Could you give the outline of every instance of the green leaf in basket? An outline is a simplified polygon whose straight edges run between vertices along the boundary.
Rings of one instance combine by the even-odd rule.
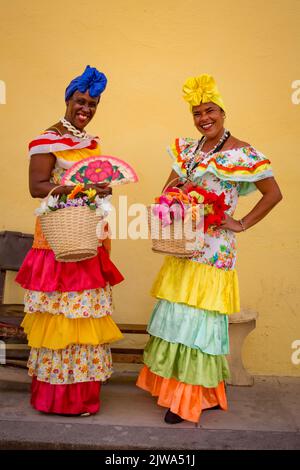
[[[67,196],[68,195],[65,194],[61,195],[60,200],[61,202],[66,203],[67,201]]]

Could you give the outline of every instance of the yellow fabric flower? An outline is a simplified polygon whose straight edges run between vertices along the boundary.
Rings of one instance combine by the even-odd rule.
[[[201,103],[205,103],[212,102],[216,104],[225,111],[225,106],[222,98],[220,94],[215,81],[213,77],[207,74],[203,74],[197,77],[191,77],[186,80],[183,86],[183,97],[190,105],[191,111],[193,106],[201,105]]]
[[[212,204],[205,204],[204,207],[204,215],[212,214],[214,213],[214,209]]]
[[[82,192],[87,195],[90,200],[91,200],[96,196],[97,192],[95,189],[89,188],[91,189],[88,189]]]
[[[189,195],[195,198],[196,198],[196,199],[199,204],[204,202],[204,196],[195,191],[191,191],[190,193],[189,191]]]

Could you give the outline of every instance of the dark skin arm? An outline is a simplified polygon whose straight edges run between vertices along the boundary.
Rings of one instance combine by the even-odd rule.
[[[282,199],[282,195],[279,187],[274,177],[270,177],[256,182],[255,185],[263,196],[250,212],[242,219],[245,229],[252,227],[265,217]],[[242,227],[238,220],[235,219],[227,214],[225,214],[225,220],[221,223],[222,228],[231,230],[234,232],[239,232],[243,231]],[[171,185],[175,187],[178,183],[178,180],[171,183],[172,180],[178,176],[176,172],[173,169],[166,183],[166,188]],[[184,185],[180,188],[184,189]]]
[[[54,184],[50,182],[51,173],[55,165],[56,158],[53,154],[49,153],[47,154],[38,154],[31,157],[29,169],[29,185],[30,193],[33,198],[43,198],[47,196],[51,189],[58,185]],[[112,190],[107,184],[98,184],[96,185],[90,184],[85,186],[86,189],[92,188],[96,189],[97,193],[101,198],[111,194]],[[53,191],[52,195],[65,194],[69,194],[72,190],[74,186],[61,186]]]
[[[270,177],[256,182],[255,184],[260,192],[262,193],[262,197],[259,201],[249,213],[242,219],[245,229],[252,227],[265,217],[282,199],[282,195],[279,187],[274,177]],[[225,219],[222,223],[222,228],[228,229],[236,232],[240,232],[243,230],[241,225],[239,222],[228,215],[227,214]]]

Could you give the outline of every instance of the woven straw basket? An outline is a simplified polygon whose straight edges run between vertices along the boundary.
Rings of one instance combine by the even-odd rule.
[[[201,242],[201,237],[202,231],[196,231],[196,221],[192,221],[192,211],[191,207],[188,208],[185,215],[184,220],[177,221],[175,225],[174,220],[169,226],[163,227],[162,222],[156,215],[154,215],[152,210],[154,205],[147,207],[148,215],[148,224],[152,242],[152,249],[154,252],[172,255],[180,257],[192,257],[196,248]],[[167,185],[170,186],[174,181],[180,178],[176,178]],[[165,188],[163,192],[164,193],[166,188]]]
[[[96,233],[96,228],[100,218],[95,211],[86,206],[81,206],[77,207],[70,207],[56,210],[40,216],[40,221],[43,232],[49,244],[55,255],[56,260],[62,262],[67,262],[82,261],[93,257],[97,255],[98,239]],[[55,188],[53,188],[48,195],[47,198],[51,195]]]

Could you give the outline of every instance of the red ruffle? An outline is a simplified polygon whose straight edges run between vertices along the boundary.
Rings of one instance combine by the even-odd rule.
[[[76,414],[89,413],[93,414],[98,412],[100,408],[100,393],[101,383],[98,381],[71,384],[55,385],[40,381],[35,377],[33,377],[31,391],[31,405],[36,409],[45,413],[68,414]]]
[[[16,280],[23,288],[36,291],[49,292],[58,291],[62,292],[79,291],[104,287],[108,283],[112,286],[121,282],[124,278],[113,263],[111,261],[107,252],[103,247],[99,247],[97,256],[90,259],[78,262],[57,262],[54,255],[53,250],[32,248],[28,253],[17,275]]]

